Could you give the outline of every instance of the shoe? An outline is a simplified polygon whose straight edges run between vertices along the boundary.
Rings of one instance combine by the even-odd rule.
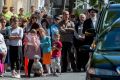
[[[73,72],[77,72],[77,70],[75,69],[73,69]]]
[[[54,76],[58,77],[58,74],[57,73],[53,73],[53,77]]]
[[[60,72],[65,73],[67,72],[67,70],[63,70]]]
[[[15,78],[15,74],[11,74],[13,75],[10,77]]]
[[[0,77],[4,77],[3,74],[0,74]]]
[[[14,71],[12,72],[12,76],[10,77],[15,78],[17,74],[17,73],[18,72]]]
[[[16,77],[14,78],[19,78],[17,79],[21,78],[20,74],[18,74],[14,76]]]

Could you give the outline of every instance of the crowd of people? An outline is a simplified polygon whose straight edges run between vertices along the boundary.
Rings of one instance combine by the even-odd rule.
[[[15,13],[14,7],[10,7],[10,11],[7,6],[3,6],[2,12],[0,15],[0,75],[2,78],[4,73],[10,65],[11,75],[14,78],[21,78],[21,67],[23,67],[25,75],[28,77],[31,77],[31,73],[34,73],[34,76],[44,76],[44,73],[48,75],[52,74],[56,76],[58,76],[57,72],[61,73],[62,72],[72,71],[75,72],[85,71],[85,65],[86,65],[89,58],[89,52],[82,51],[82,46],[85,45],[91,45],[95,37],[95,26],[97,19],[97,15],[98,11],[95,9],[90,9],[85,12],[81,13],[78,18],[73,14],[71,14],[67,11],[62,11],[64,12],[60,15],[55,15],[54,17],[47,15],[45,11],[41,10],[35,10],[35,6],[31,6],[30,11],[30,12],[25,14],[24,12],[24,8],[19,8],[19,14]]]

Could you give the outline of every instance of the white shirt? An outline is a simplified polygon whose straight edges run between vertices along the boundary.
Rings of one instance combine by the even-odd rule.
[[[78,26],[78,34],[75,30],[74,33],[76,39],[84,38],[84,36],[82,32],[83,28],[83,24],[82,24]]]
[[[14,29],[11,28],[9,31],[9,35],[12,36],[19,35],[17,36],[21,37],[21,39],[11,40],[9,40],[9,44],[12,46],[22,46],[22,42],[23,34],[23,29],[19,27],[18,27]]]
[[[91,18],[91,19],[95,30],[96,26],[95,28],[97,20],[97,19],[98,18],[95,17]]]
[[[7,52],[7,48],[5,43],[3,35],[0,33],[0,52]]]

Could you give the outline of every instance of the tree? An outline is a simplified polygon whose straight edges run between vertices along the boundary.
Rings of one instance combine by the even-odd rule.
[[[74,4],[75,0],[69,0],[69,12],[72,13],[73,13],[73,9],[75,4],[75,2]]]

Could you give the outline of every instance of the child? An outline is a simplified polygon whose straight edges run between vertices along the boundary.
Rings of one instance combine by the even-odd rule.
[[[43,76],[43,69],[42,65],[39,60],[40,60],[40,59],[39,55],[35,55],[34,58],[34,62],[32,66],[32,70],[34,74],[34,78],[35,77]]]
[[[4,69],[4,63],[7,52],[7,48],[5,43],[3,35],[0,33],[0,77],[3,77]]]
[[[58,70],[61,74],[61,65],[60,64],[61,56],[62,42],[60,40],[60,34],[56,33],[58,34],[53,35],[56,37],[54,37],[55,41],[54,39],[52,50],[53,48],[52,55],[52,64],[51,64],[53,72],[53,75],[57,76],[56,71],[57,68]]]
[[[28,66],[28,74],[27,72],[26,74],[29,78],[30,76],[32,65],[34,61],[34,55],[36,55],[36,54],[40,56],[41,56],[40,51],[40,46],[39,48],[40,44],[40,41],[38,36],[37,35],[37,31],[34,29],[33,29],[27,34],[26,35],[24,40],[25,42],[24,41],[25,47],[25,51],[24,56],[29,59],[28,65],[24,64],[27,66]],[[27,71],[27,70],[25,71],[26,73]]]
[[[49,36],[46,36],[46,33],[44,29],[43,28],[39,28],[38,30],[40,37],[40,41],[41,41],[40,45],[42,50],[43,55],[42,60],[42,62],[45,66],[47,70],[49,76],[51,73],[50,69],[51,59],[51,50],[52,52],[51,45],[51,40]]]

